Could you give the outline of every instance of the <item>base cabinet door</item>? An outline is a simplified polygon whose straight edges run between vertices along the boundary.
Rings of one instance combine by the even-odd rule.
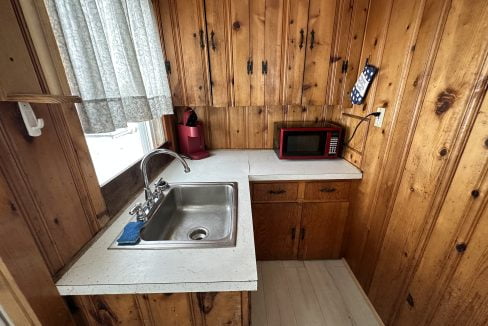
[[[300,233],[300,243],[298,253],[298,259],[336,259],[341,257],[340,253],[343,234],[347,216],[349,203],[346,202],[328,203],[303,203],[301,224]]]
[[[300,206],[296,203],[254,203],[252,208],[256,254],[258,260],[289,259],[296,259],[298,244],[298,235],[300,223]]]

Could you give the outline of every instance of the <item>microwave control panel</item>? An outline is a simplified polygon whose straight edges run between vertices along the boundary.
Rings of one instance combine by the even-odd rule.
[[[339,133],[337,132],[333,132],[330,139],[329,148],[329,155],[333,155],[337,154],[337,149],[339,142]]]

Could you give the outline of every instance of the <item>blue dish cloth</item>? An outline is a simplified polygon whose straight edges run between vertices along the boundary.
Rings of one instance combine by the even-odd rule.
[[[122,234],[117,240],[118,245],[133,245],[137,244],[140,240],[140,231],[142,228],[144,224],[144,222],[137,221],[135,222],[130,222],[125,226]]]

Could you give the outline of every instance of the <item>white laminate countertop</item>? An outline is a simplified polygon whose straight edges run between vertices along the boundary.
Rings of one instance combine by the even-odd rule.
[[[220,150],[211,152],[211,157],[197,161],[187,161],[191,169],[190,174],[185,174],[180,163],[174,160],[161,174],[167,182],[208,182],[225,181],[238,183],[238,217],[236,246],[227,248],[189,249],[144,249],[138,250],[108,249],[132,216],[127,213],[134,203],[143,201],[143,192],[139,195],[116,217],[114,221],[86,251],[64,274],[56,284],[61,295],[92,295],[115,294],[238,291],[252,291],[257,289],[257,277],[249,185],[249,181],[362,179],[362,172],[343,159],[331,160],[291,161],[279,160],[272,150]]]

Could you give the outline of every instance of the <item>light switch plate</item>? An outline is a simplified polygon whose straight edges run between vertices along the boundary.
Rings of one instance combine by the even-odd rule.
[[[374,126],[380,128],[382,127],[384,117],[385,113],[385,108],[383,107],[379,107],[378,109],[377,107],[377,112],[380,112],[380,115],[376,117],[375,118]]]

